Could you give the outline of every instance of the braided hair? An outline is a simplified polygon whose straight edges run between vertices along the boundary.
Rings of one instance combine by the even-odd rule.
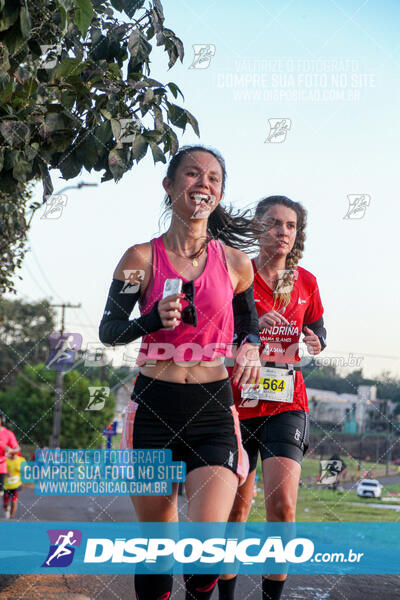
[[[289,304],[292,290],[294,285],[297,264],[303,256],[304,244],[306,237],[305,232],[307,216],[307,212],[303,206],[299,203],[291,200],[285,196],[276,195],[267,197],[259,201],[256,207],[255,215],[255,219],[261,219],[269,208],[276,205],[281,205],[291,209],[297,214],[296,238],[293,247],[286,258],[285,266],[285,270],[282,277],[278,278],[273,291],[274,305],[274,309],[285,307]]]

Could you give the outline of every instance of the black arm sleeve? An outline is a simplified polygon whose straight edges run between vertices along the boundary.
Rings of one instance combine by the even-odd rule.
[[[125,283],[114,278],[110,287],[107,301],[99,329],[99,338],[101,342],[108,345],[127,344],[147,334],[161,329],[163,326],[158,310],[158,302],[154,304],[152,310],[147,314],[139,318],[129,321],[129,317],[135,305],[139,298],[139,291],[132,293],[120,293]]]
[[[321,318],[314,322],[315,323],[308,324],[304,324],[303,327],[303,334],[304,332],[304,328],[305,326],[312,330],[318,337],[320,341],[321,345],[321,351],[322,349],[323,351],[327,344],[326,343],[326,338],[327,334],[326,330],[324,326],[324,321],[322,316]]]
[[[254,299],[254,287],[253,282],[248,289],[238,294],[234,295],[232,303],[233,308],[235,331],[234,342],[240,345],[246,336],[248,336],[248,342],[260,345],[259,327],[258,316]]]

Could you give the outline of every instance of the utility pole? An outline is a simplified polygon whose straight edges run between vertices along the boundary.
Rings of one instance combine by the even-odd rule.
[[[389,476],[390,467],[392,460],[392,443],[391,439],[392,425],[391,421],[389,421],[388,428],[388,434],[386,438],[386,465],[385,474]]]
[[[53,427],[49,445],[51,449],[59,447],[60,443],[61,424],[62,406],[63,387],[64,379],[64,372],[56,370],[56,384],[55,399],[53,413]],[[59,307],[62,309],[61,318],[61,328],[60,332],[62,338],[65,328],[65,308],[80,308],[82,304],[74,305],[67,303],[51,305],[53,307]]]

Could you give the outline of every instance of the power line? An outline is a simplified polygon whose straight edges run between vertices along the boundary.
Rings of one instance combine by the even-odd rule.
[[[62,302],[62,297],[58,294],[52,285],[49,281],[41,265],[39,260],[36,255],[32,247],[31,248],[32,255],[39,269],[42,276],[48,287],[56,297],[58,297]]]
[[[49,296],[48,291],[45,291],[43,287],[41,285],[37,280],[33,274],[30,270],[25,261],[25,263],[24,267],[31,278],[43,294],[45,296]]]

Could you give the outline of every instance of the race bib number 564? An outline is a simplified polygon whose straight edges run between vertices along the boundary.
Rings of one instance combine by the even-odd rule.
[[[266,401],[281,402],[285,402],[289,403],[293,402],[294,384],[294,374],[293,370],[265,367],[261,369],[261,377],[259,385],[251,384],[245,384],[242,389],[241,393],[242,399],[257,400],[254,406],[258,403],[259,400]],[[245,402],[240,406],[249,407],[249,403]]]

